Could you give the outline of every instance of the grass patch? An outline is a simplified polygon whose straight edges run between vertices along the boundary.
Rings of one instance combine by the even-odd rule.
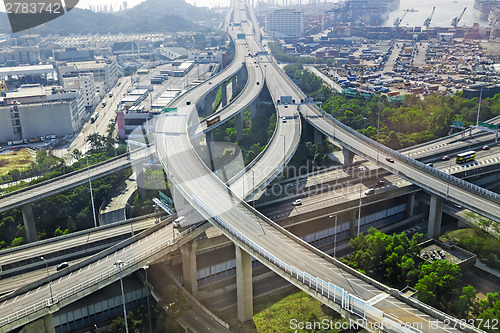
[[[340,321],[345,321],[340,316],[324,305],[302,291],[288,296],[275,303],[272,303],[254,315],[254,322],[259,333],[276,332],[310,332],[313,330],[301,330],[291,326],[291,321],[295,319],[297,323],[301,322],[305,323],[313,318],[312,313],[316,315],[314,321],[320,322],[324,319],[332,320],[333,322]],[[334,330],[324,330],[324,332],[338,332]],[[320,329],[315,331],[322,332]]]
[[[462,238],[471,237],[475,236],[475,232],[473,228],[464,228],[466,229],[462,229],[450,231],[441,236],[440,235],[439,241],[444,242],[451,240]]]
[[[454,244],[471,252],[477,255],[481,261],[491,267],[499,269],[500,267],[500,237],[495,237],[488,233],[476,227],[474,228],[469,228],[448,232],[442,238],[445,240],[449,240]]]
[[[33,150],[24,148],[18,151],[14,151],[9,153],[0,155],[0,176],[7,175],[10,171],[15,170],[23,170],[28,168],[35,162],[36,154]]]

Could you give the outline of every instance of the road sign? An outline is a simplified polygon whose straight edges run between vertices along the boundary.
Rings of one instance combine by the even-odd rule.
[[[166,107],[168,108],[164,108],[163,111],[165,113],[177,112],[177,107],[170,108]]]
[[[498,130],[498,126],[493,124],[483,123],[485,122],[479,122],[478,125],[482,127],[488,128],[494,130]]]
[[[173,207],[173,203],[171,199],[165,194],[161,191],[159,191],[159,196],[161,201],[165,204],[171,208]]]
[[[464,127],[465,125],[463,122],[459,121],[452,121],[452,125]]]

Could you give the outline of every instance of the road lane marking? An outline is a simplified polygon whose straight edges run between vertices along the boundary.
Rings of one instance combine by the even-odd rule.
[[[369,305],[373,305],[386,298],[390,296],[388,293],[382,292],[377,295],[373,297],[367,301],[365,302]]]

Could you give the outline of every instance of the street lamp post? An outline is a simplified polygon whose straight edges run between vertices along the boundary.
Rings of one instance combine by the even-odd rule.
[[[92,210],[93,212],[94,226],[97,227],[97,223],[95,210],[93,194],[89,167],[88,156],[86,157],[87,163],[88,178],[90,191],[91,198]]]
[[[335,215],[330,215],[329,218],[330,218],[334,217],[335,219],[334,236],[334,243],[333,256],[335,259],[336,255],[336,251],[337,233],[337,222],[338,214],[333,214]]]
[[[152,333],[152,324],[150,308],[150,294],[149,289],[147,295],[148,309],[149,327],[149,332]],[[145,273],[146,286],[148,289],[147,269],[148,271],[149,265],[148,265],[141,267],[144,269]]]
[[[120,284],[121,284],[122,300],[123,308],[125,323],[126,333],[129,333],[128,326],[126,308],[125,297],[123,285],[122,276],[122,267],[125,263],[121,260],[119,260],[113,264],[117,267],[119,268]]]
[[[362,195],[362,187],[363,173],[361,173],[360,189],[359,194],[359,199],[358,216],[358,225],[357,236],[359,236],[360,232],[360,227],[361,213]]]
[[[47,277],[49,277],[48,263],[46,259],[45,260],[43,256],[42,256],[39,258],[45,262],[45,264],[47,273]],[[49,288],[51,297],[51,301],[52,303],[53,295],[53,294],[51,286],[51,281],[49,281]]]
[[[285,135],[284,134],[280,134],[283,138],[283,176],[284,178],[285,170],[285,162],[286,154],[286,150]]]

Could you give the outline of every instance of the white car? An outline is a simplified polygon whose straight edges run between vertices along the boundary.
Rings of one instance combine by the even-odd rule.
[[[365,195],[370,195],[375,193],[375,189],[369,189],[365,191]]]
[[[293,205],[296,206],[302,205],[302,203],[301,199],[295,199],[297,200],[293,201]]]

